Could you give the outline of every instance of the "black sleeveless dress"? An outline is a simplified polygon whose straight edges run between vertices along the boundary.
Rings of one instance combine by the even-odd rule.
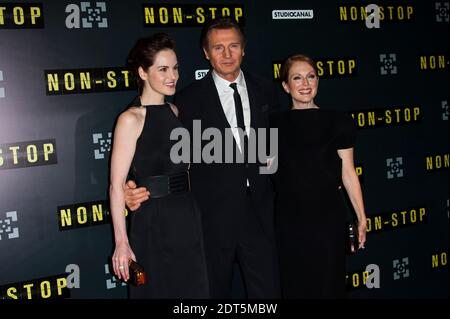
[[[147,284],[136,287],[129,285],[130,298],[209,298],[207,271],[204,254],[202,228],[199,210],[191,192],[183,192],[171,194],[158,198],[151,198],[142,204],[139,210],[130,215],[130,245],[136,256],[137,262],[143,266],[147,274]],[[188,171],[189,165],[185,163],[174,164],[170,158],[170,152],[172,145],[178,141],[170,141],[170,134],[173,129],[183,126],[172,110],[169,104],[161,105],[147,105],[144,128],[136,144],[136,149],[131,168],[137,182],[150,176],[170,175],[176,173]]]
[[[276,230],[282,285],[282,294],[284,298],[315,298],[319,299],[332,298],[345,298],[346,261],[345,256],[345,212],[342,199],[338,188],[342,183],[341,176],[342,162],[336,150],[354,147],[356,135],[356,129],[350,116],[340,112],[318,109],[305,109],[275,113],[271,119],[271,126],[279,129],[279,162],[278,169],[274,177],[276,196]]]

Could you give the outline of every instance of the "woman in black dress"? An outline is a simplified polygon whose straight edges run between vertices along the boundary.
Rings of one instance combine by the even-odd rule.
[[[140,286],[130,286],[130,298],[209,298],[209,291],[203,245],[202,229],[199,212],[190,190],[189,167],[187,163],[174,163],[170,157],[170,151],[175,142],[170,139],[172,130],[183,127],[177,116],[179,110],[173,105],[165,102],[165,96],[174,94],[178,76],[178,67],[173,40],[163,33],[159,33],[139,40],[129,54],[128,62],[138,81],[140,96],[135,99],[135,103],[120,115],[115,128],[111,162],[110,195],[110,205],[114,229],[115,249],[112,259],[115,274],[125,281],[129,279],[128,260],[133,259],[143,266],[147,274],[147,284]],[[124,187],[129,170],[138,184],[152,190],[152,197],[130,216],[130,228],[129,238],[126,229],[124,213],[125,208]]]
[[[322,110],[314,103],[319,81],[314,63],[308,56],[296,55],[287,59],[283,65],[281,75],[283,88],[292,98],[291,110],[273,114],[272,123],[279,131],[279,146],[278,171],[274,177],[276,194],[276,228],[280,262],[283,298],[345,298],[345,212],[340,190],[343,185],[348,193],[358,218],[359,247],[364,248],[366,237],[366,220],[360,183],[356,174],[353,161],[353,149],[355,138],[355,129],[351,117],[338,112]]]

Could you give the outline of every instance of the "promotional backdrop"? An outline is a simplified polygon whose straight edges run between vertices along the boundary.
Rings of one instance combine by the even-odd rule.
[[[202,25],[214,16],[230,15],[243,25],[248,38],[243,68],[273,79],[278,89],[282,107],[289,107],[289,97],[282,92],[278,79],[281,60],[293,53],[304,53],[316,59],[321,80],[316,103],[324,109],[337,109],[352,115],[358,128],[355,160],[362,185],[368,218],[368,236],[366,249],[348,257],[347,282],[350,298],[448,298],[449,189],[448,180],[449,5],[448,1],[400,1],[378,2],[365,13],[370,1],[312,1],[288,0],[266,1],[69,1],[0,1],[0,298],[38,299],[59,298],[126,298],[126,285],[116,280],[109,265],[114,247],[108,205],[108,169],[114,121],[136,94],[134,83],[125,65],[126,56],[137,38],[161,31],[166,32],[176,40],[180,74],[178,89],[204,76],[210,66],[200,50],[199,37]],[[244,295],[237,266],[233,294],[238,298]]]

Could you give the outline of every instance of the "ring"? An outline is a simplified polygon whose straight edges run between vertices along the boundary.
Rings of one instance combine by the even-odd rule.
[[[117,268],[122,270],[123,268],[124,270],[124,265],[123,267],[122,265]]]

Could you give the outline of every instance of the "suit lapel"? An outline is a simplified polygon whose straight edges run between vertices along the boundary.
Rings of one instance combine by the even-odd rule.
[[[231,127],[227,119],[220,101],[219,95],[212,76],[212,71],[210,70],[204,79],[200,80],[203,81],[205,95],[203,103],[203,114],[208,114],[203,119],[208,121],[211,126],[219,128],[231,128]],[[250,111],[250,127],[257,128],[260,123],[259,118],[261,110],[259,109],[257,96],[258,86],[253,80],[251,76],[248,73],[244,72],[249,101]]]
[[[257,111],[258,113],[257,106],[257,100],[256,96],[255,91],[256,90],[253,82],[251,78],[248,74],[244,73],[244,75],[246,83],[248,96],[249,100],[250,114],[250,126],[253,127],[257,127]]]
[[[213,127],[222,128],[230,128],[230,125],[226,117],[222,106],[220,100],[212,75],[211,69],[206,76],[204,80],[205,89],[204,92],[209,92],[205,98],[204,103],[204,114],[208,114],[207,118],[210,120]]]

